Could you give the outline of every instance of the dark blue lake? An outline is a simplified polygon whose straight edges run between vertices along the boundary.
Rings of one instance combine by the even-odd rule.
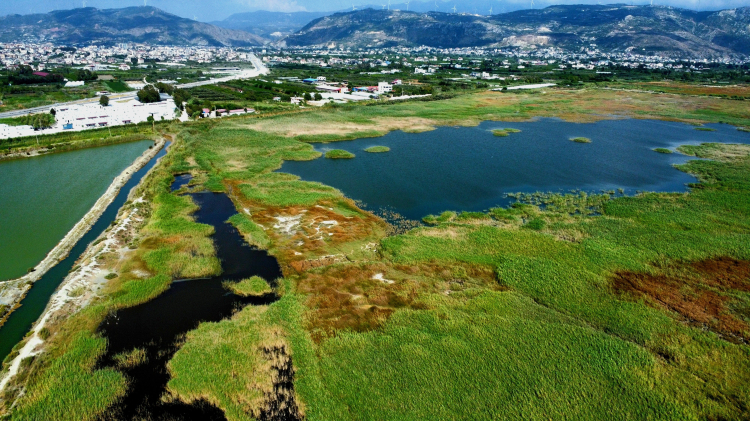
[[[434,131],[416,134],[392,132],[383,137],[315,145],[317,150],[344,149],[357,155],[354,159],[320,159],[304,162],[285,162],[279,171],[299,175],[303,180],[316,181],[338,188],[349,197],[362,201],[368,210],[390,209],[410,219],[418,220],[429,214],[436,214],[446,210],[479,211],[512,203],[506,194],[517,192],[565,192],[577,189],[592,192],[622,188],[627,195],[641,191],[682,192],[687,190],[687,183],[697,182],[695,178],[672,167],[692,158],[677,153],[665,154],[654,152],[655,148],[674,148],[680,145],[711,142],[732,143],[750,143],[750,134],[737,131],[733,126],[719,124],[706,126],[717,131],[699,131],[687,124],[652,120],[610,120],[587,124],[568,123],[557,119],[546,118],[524,123],[484,122],[476,127],[441,127]],[[504,137],[493,136],[492,129],[515,128],[523,131]],[[368,153],[363,150],[375,144],[390,147],[392,151],[385,153]],[[571,142],[574,137],[589,137],[592,142],[587,144]]]

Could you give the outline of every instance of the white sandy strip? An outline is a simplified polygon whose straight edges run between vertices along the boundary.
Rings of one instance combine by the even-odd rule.
[[[32,328],[32,335],[21,349],[18,356],[13,360],[5,377],[0,380],[0,392],[2,392],[9,381],[17,374],[23,359],[39,354],[42,350],[40,346],[45,342],[39,337],[39,332],[56,313],[62,309],[65,304],[72,303],[78,308],[82,308],[87,304],[102,285],[97,285],[96,280],[103,275],[104,270],[100,268],[97,262],[97,257],[112,250],[117,243],[116,234],[126,229],[139,209],[133,208],[125,217],[119,220],[117,226],[108,232],[103,233],[105,240],[96,245],[89,245],[80,260],[80,269],[68,275],[61,285],[51,298],[42,316]],[[116,194],[133,173],[144,166],[163,146],[166,141],[160,140],[155,147],[149,150],[119,176],[89,213],[93,212],[107,194],[115,187],[115,194],[111,196],[93,220],[81,233],[79,238],[86,232],[101,214],[106,206],[113,201]],[[90,293],[71,298],[71,292],[78,288],[88,289]],[[136,204],[144,201],[140,198],[132,202]],[[89,217],[88,213],[76,228]]]

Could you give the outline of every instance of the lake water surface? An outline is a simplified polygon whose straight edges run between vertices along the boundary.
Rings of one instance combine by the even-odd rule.
[[[608,120],[590,124],[569,123],[556,119],[546,118],[524,123],[483,122],[478,127],[441,127],[433,131],[416,134],[392,132],[383,137],[316,145],[316,150],[344,149],[356,154],[356,158],[335,160],[322,158],[304,162],[285,162],[279,171],[299,175],[303,180],[316,181],[338,188],[351,198],[362,201],[368,210],[390,209],[410,219],[418,220],[429,214],[436,214],[446,210],[479,211],[512,203],[506,194],[517,192],[565,192],[577,189],[592,192],[622,188],[628,195],[639,191],[686,192],[688,183],[697,182],[694,177],[672,167],[691,158],[680,154],[662,154],[652,150],[656,148],[674,148],[680,145],[710,142],[733,143],[750,143],[750,135],[728,125],[708,125],[714,132],[699,131],[687,124],[650,120]],[[506,137],[493,136],[492,129],[513,128],[523,130]],[[363,150],[374,145],[388,146],[392,151],[385,153],[368,153]],[[588,137],[593,142],[586,144],[572,142],[573,137]]]
[[[107,189],[114,179],[151,145],[154,141],[140,141],[78,150],[4,162],[0,162],[0,252],[0,280],[14,279],[25,274],[28,269],[38,264],[45,256],[90,209]]]

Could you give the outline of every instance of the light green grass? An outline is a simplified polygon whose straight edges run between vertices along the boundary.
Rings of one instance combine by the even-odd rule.
[[[389,152],[391,148],[384,146],[375,146],[365,149],[365,152],[372,153],[380,153]]]
[[[351,159],[355,157],[356,156],[352,153],[344,150],[338,149],[333,149],[335,150],[330,150],[325,153],[325,157],[331,159]]]
[[[505,137],[509,136],[509,134],[506,130],[496,129],[497,130],[492,130],[493,135],[497,137]]]
[[[267,282],[262,278],[258,276],[253,276],[253,277],[236,282],[225,282],[224,286],[236,294],[242,296],[262,296],[273,292]]]

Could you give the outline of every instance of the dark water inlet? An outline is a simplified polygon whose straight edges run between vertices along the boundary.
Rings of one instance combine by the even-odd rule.
[[[213,239],[223,272],[219,277],[173,283],[167,291],[149,302],[119,311],[107,319],[101,326],[101,332],[109,341],[107,353],[100,362],[100,367],[116,367],[130,379],[130,386],[126,396],[111,410],[109,416],[118,419],[125,419],[224,420],[223,411],[205,402],[190,405],[180,402],[162,402],[161,399],[170,377],[166,367],[168,362],[179,348],[179,343],[184,334],[193,329],[201,322],[216,322],[231,316],[233,312],[248,304],[257,305],[270,304],[278,298],[273,294],[260,297],[239,297],[222,286],[223,281],[237,281],[258,275],[275,287],[275,280],[282,276],[278,262],[266,252],[247,245],[235,227],[226,221],[237,212],[233,203],[225,194],[213,193],[194,193],[190,195],[200,208],[194,215],[197,222],[211,225],[216,229]],[[143,363],[131,368],[119,368],[115,359],[115,355],[136,350],[145,350],[146,357]],[[190,180],[189,175],[177,176],[172,186],[173,191],[187,184]]]
[[[441,127],[434,131],[419,133],[392,132],[383,137],[360,139],[316,146],[316,150],[345,149],[355,154],[357,158],[346,160],[320,159],[302,162],[286,161],[279,171],[299,175],[303,180],[316,181],[338,188],[349,197],[364,202],[365,208],[376,211],[383,208],[392,210],[409,219],[418,220],[429,214],[438,214],[446,210],[463,211],[482,211],[493,207],[510,205],[514,200],[506,194],[520,192],[567,192],[578,189],[591,193],[622,188],[626,194],[634,194],[638,191],[687,192],[687,184],[697,181],[694,177],[672,167],[693,158],[678,154],[661,154],[652,150],[706,142],[729,143],[750,143],[750,136],[729,125],[709,125],[715,132],[698,131],[686,124],[653,120],[610,120],[589,124],[568,123],[557,119],[545,118],[525,123],[484,122],[476,127]],[[513,128],[523,130],[505,137],[493,136],[492,129]],[[388,146],[391,152],[368,154],[363,150],[374,145]],[[576,137],[588,137],[593,143],[583,144],[569,141]]]
[[[122,187],[112,203],[108,206],[94,225],[74,246],[67,257],[52,268],[35,283],[22,301],[22,305],[11,314],[6,322],[0,329],[0,358],[4,359],[31,328],[32,324],[41,316],[50,298],[71,270],[75,263],[91,242],[95,240],[115,219],[119,210],[126,201],[131,189],[138,185],[142,178],[156,163],[158,159],[166,154],[166,146],[142,168],[134,174],[126,184]]]

